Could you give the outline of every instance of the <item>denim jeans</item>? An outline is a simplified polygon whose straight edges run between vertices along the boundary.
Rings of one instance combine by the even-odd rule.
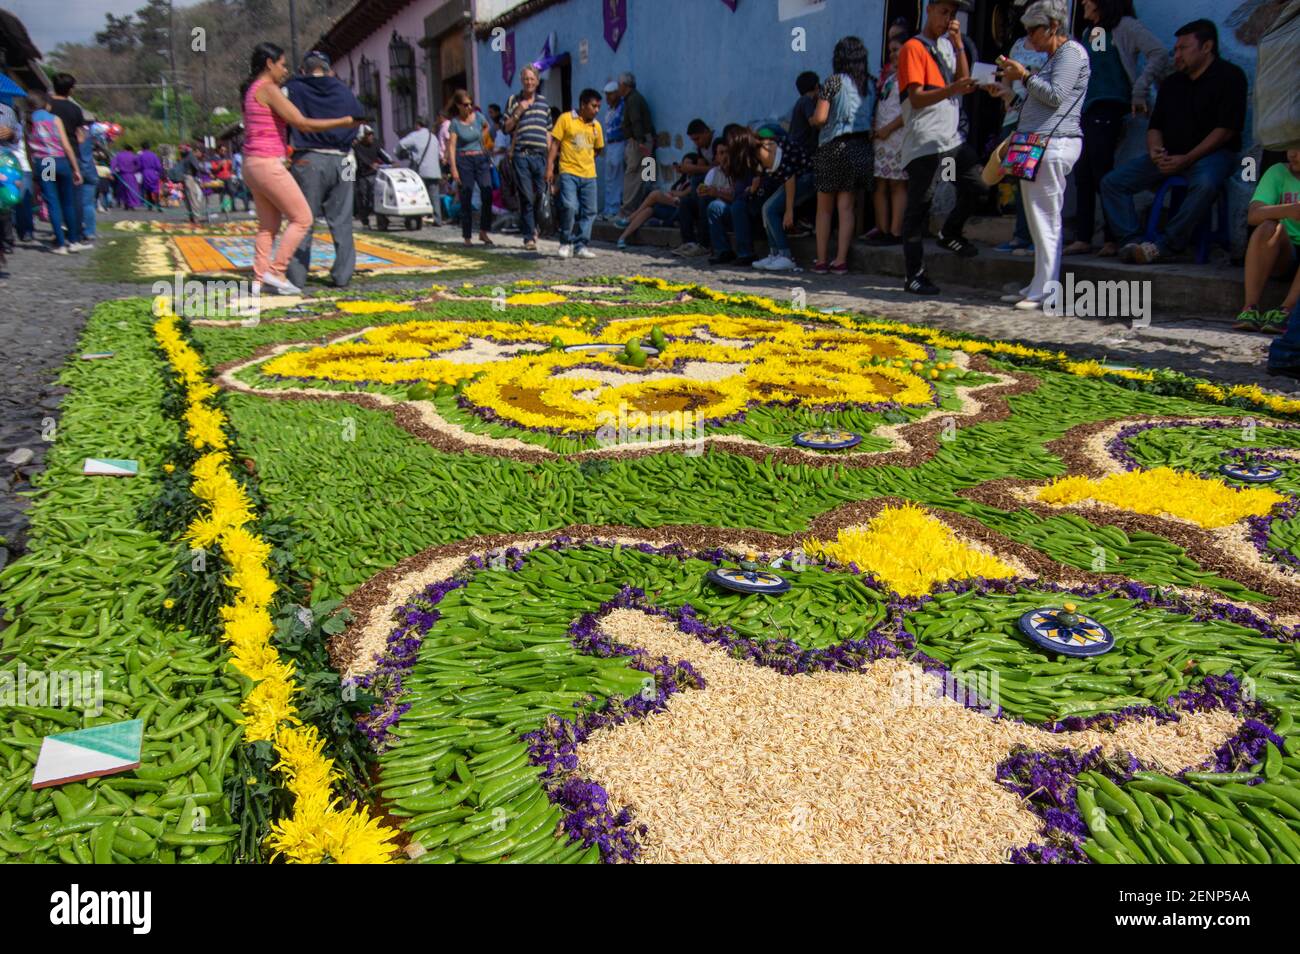
[[[735,252],[740,257],[751,257],[753,252],[749,197],[743,194],[737,196],[729,203],[717,198],[709,203],[706,213],[714,255],[729,251],[731,247],[727,238],[726,229],[729,224],[735,235]]]
[[[559,177],[560,187],[560,243],[575,245],[575,250],[581,250],[590,244],[592,227],[597,210],[598,187],[596,178],[585,178],[563,172]]]
[[[703,245],[707,245],[709,240],[707,230],[701,227],[702,212],[707,201],[693,191],[683,196],[678,206],[678,223],[683,244],[692,243]]]
[[[792,257],[788,241],[783,226],[786,201],[786,192],[784,182],[763,204],[763,221],[771,254],[779,254]],[[795,178],[795,207],[815,193],[815,177],[806,175]]]
[[[540,196],[547,187],[545,181],[546,156],[541,152],[535,150],[527,151],[520,150],[515,153],[512,160],[516,179],[520,205],[521,227],[522,238],[526,241],[537,237],[536,206]]]
[[[55,246],[60,247],[80,240],[80,210],[76,187],[73,182],[71,163],[65,156],[51,160],[55,176],[51,182],[41,174],[46,161],[38,158],[33,175],[37,177],[42,195],[48,208]]]
[[[96,195],[98,188],[98,176],[95,165],[92,140],[88,137],[85,142],[79,143],[79,166],[83,179],[82,185],[78,187],[80,206],[81,241],[92,242],[96,236]]]
[[[23,177],[22,198],[14,209],[14,224],[19,239],[28,240],[34,235],[34,209],[35,195],[33,189],[33,180],[30,172],[24,172]]]
[[[1162,251],[1176,254],[1188,249],[1197,226],[1214,205],[1223,184],[1236,166],[1236,154],[1228,150],[1221,150],[1203,158],[1181,174],[1188,182],[1187,196],[1176,214],[1167,222]],[[1101,184],[1103,211],[1110,226],[1122,244],[1141,241],[1145,232],[1145,225],[1136,212],[1134,196],[1141,192],[1155,190],[1168,178],[1145,154],[1117,167],[1103,178]]]
[[[603,210],[605,215],[617,218],[623,202],[622,194],[625,165],[625,139],[612,144],[608,139],[600,159],[604,163],[602,174],[605,192]]]
[[[1273,340],[1268,352],[1268,369],[1286,369],[1294,371],[1300,369],[1300,303],[1291,312],[1283,334]]]
[[[473,192],[476,182],[479,188],[481,206],[480,211],[480,232],[485,234],[490,231],[492,220],[492,201],[491,162],[485,153],[457,154],[456,161],[460,180],[458,197],[461,205],[461,222],[463,238],[468,241],[471,237],[474,211],[473,206]]]

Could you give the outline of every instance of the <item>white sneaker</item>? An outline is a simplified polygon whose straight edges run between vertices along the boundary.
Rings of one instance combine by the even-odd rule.
[[[1017,310],[1028,311],[1042,311],[1044,302],[1026,298],[1020,301],[1014,306]]]
[[[89,251],[94,249],[94,245],[92,243],[82,242],[74,242],[68,246],[71,252]]]
[[[593,259],[597,257],[596,253],[589,248],[583,247],[575,253],[577,258],[588,259]]]
[[[1000,301],[1005,304],[1016,305],[1023,300],[1025,300],[1025,296],[1022,293],[1017,292],[1013,293],[1009,293],[1001,296]]]
[[[285,279],[281,279],[267,272],[262,279],[263,287],[281,295],[302,295],[301,289]]]
[[[562,259],[567,259],[572,257],[573,253],[573,249],[571,245],[566,244],[562,244],[559,248],[558,256]]]
[[[772,256],[764,268],[768,271],[792,271],[798,269],[797,263],[787,256],[783,255]]]
[[[50,250],[55,254],[65,255],[69,254],[69,250],[67,246],[55,246]]]
[[[758,270],[766,270],[775,257],[770,254],[762,258],[757,260],[752,263],[751,267]]]

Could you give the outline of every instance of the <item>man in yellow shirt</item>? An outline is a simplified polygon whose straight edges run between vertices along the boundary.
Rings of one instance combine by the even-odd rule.
[[[597,175],[595,158],[604,148],[603,131],[597,117],[602,95],[589,87],[580,92],[578,110],[560,116],[552,129],[546,175],[548,186],[555,181],[557,162],[560,188],[560,257],[594,258],[596,254],[589,249],[592,225],[597,212]]]

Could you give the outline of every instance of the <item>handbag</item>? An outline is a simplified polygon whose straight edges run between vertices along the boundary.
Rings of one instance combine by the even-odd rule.
[[[995,156],[1005,148],[1005,152],[1000,162],[1000,170],[1003,177],[1008,176],[1030,182],[1035,181],[1041,161],[1053,137],[1066,117],[1076,108],[1086,95],[1086,88],[1061,116],[1049,134],[1019,132],[1018,128],[996,152]],[[989,171],[986,166],[985,176]],[[1021,116],[1023,119],[1023,106]]]

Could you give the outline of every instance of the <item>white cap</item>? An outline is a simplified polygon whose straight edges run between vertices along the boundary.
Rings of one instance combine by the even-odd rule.
[[[615,81],[611,81],[605,85],[604,90],[605,94],[617,92],[619,88],[619,84]]]

